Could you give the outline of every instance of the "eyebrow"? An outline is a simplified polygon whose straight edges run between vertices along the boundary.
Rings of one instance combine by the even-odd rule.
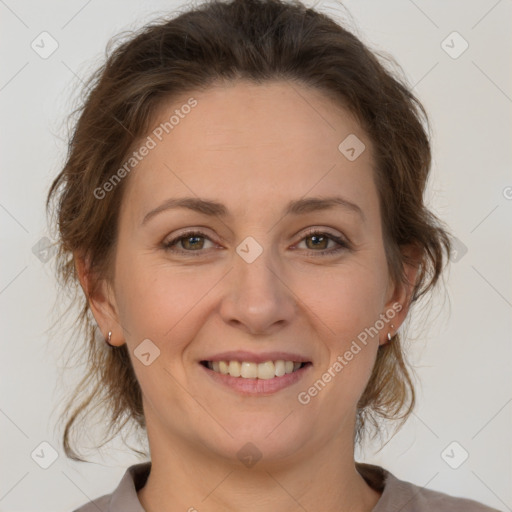
[[[168,199],[145,215],[141,224],[145,224],[159,213],[173,209],[184,208],[209,216],[231,217],[231,215],[225,206],[221,203],[215,201],[203,199],[195,197],[183,197],[181,198],[172,198]],[[288,203],[283,212],[283,216],[290,215],[296,216],[318,211],[331,209],[339,206],[348,212],[357,213],[365,222],[366,218],[363,211],[358,205],[338,196],[331,196],[329,197],[318,197],[304,198],[297,200],[293,200]]]

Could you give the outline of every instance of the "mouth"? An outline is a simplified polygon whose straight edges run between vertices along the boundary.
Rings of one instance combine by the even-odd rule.
[[[269,396],[297,383],[307,375],[313,366],[310,361],[274,360],[269,360],[261,362],[229,360],[225,359],[216,361],[208,360],[200,361],[199,367],[203,369],[212,383],[241,395],[256,397]]]
[[[254,379],[269,380],[282,377],[288,374],[294,373],[311,364],[310,362],[302,362],[287,360],[271,360],[259,363],[244,361],[235,361],[237,360],[225,361],[200,361],[201,365],[217,373],[224,375],[228,375],[235,378],[248,379]]]

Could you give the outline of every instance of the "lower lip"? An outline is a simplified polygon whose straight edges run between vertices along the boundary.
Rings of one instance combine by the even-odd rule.
[[[294,372],[270,379],[263,379],[235,377],[216,372],[200,364],[201,368],[206,371],[209,376],[216,382],[240,393],[245,395],[260,396],[269,395],[294,384],[304,377],[313,364],[309,363]]]

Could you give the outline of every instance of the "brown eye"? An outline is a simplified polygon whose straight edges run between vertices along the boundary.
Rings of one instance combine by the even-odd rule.
[[[194,236],[188,236],[180,238],[179,241],[181,241],[182,247],[186,249],[190,249],[195,250],[201,249],[204,244],[204,240],[202,244],[200,240],[203,237],[196,235],[192,235]]]
[[[204,233],[196,231],[189,231],[163,244],[163,248],[168,251],[174,253],[183,254],[198,253],[196,254],[198,256],[203,253],[204,246],[206,240],[211,241]],[[178,245],[182,248],[175,249],[173,248]]]
[[[331,239],[326,236],[322,235],[310,235],[306,237],[305,236],[305,240],[310,240],[313,242],[310,244],[306,243],[307,247],[311,249],[327,249],[328,243]]]
[[[315,256],[330,255],[337,254],[342,251],[349,250],[350,246],[348,242],[342,238],[329,233],[318,231],[311,231],[304,236],[301,242],[305,241],[306,246]],[[334,248],[328,250],[329,242],[334,242],[335,244]]]

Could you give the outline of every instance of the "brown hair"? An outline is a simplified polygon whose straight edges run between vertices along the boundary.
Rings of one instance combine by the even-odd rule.
[[[326,15],[293,0],[212,0],[169,19],[150,23],[113,48],[109,42],[106,61],[89,79],[69,143],[65,165],[50,187],[46,204],[48,212],[53,199],[58,229],[57,273],[62,287],[76,291],[72,304],[80,306],[74,340],[88,339],[87,373],[74,391],[61,417],[66,422],[63,437],[64,452],[71,458],[82,461],[70,443],[71,428],[80,417],[97,408],[108,411],[107,427],[113,438],[128,423],[145,430],[141,393],[126,346],[109,348],[100,336],[85,295],[80,288],[75,263],[77,256],[86,257],[90,269],[97,279],[111,276],[116,240],[118,215],[127,177],[99,201],[93,191],[103,185],[123,163],[136,142],[148,133],[151,121],[162,104],[191,91],[206,89],[216,81],[243,79],[258,83],[270,80],[286,80],[320,90],[354,113],[371,140],[376,167],[375,179],[379,194],[386,254],[391,276],[398,282],[405,279],[403,263],[419,264],[406,256],[401,249],[408,244],[416,246],[421,254],[419,273],[411,300],[411,304],[432,289],[440,277],[445,261],[444,251],[450,253],[450,237],[440,222],[425,206],[423,197],[431,162],[427,116],[422,106],[406,85],[392,74],[361,41]],[[415,405],[414,387],[406,365],[399,335],[395,335],[391,342],[380,347],[370,380],[358,403],[355,439],[359,443],[369,424],[378,432],[378,418],[406,420]],[[86,353],[80,340],[80,353]]]

